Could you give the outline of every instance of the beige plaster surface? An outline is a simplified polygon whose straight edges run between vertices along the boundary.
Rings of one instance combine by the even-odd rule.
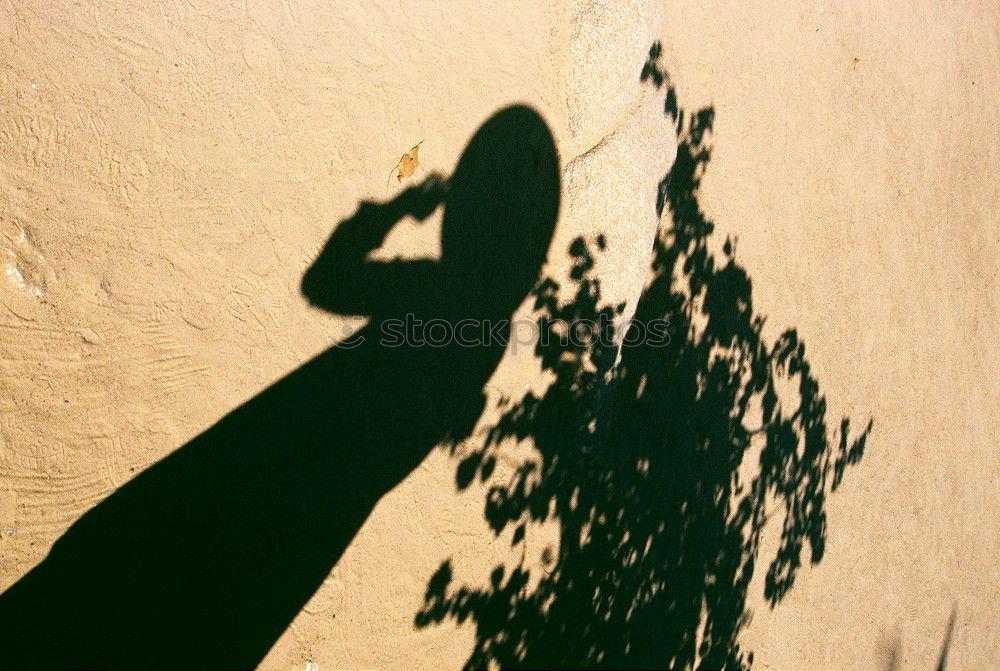
[[[655,226],[655,187],[673,160],[675,137],[658,93],[638,78],[652,40],[662,39],[665,64],[684,108],[715,107],[714,150],[701,193],[702,205],[724,234],[734,235],[770,335],[798,327],[834,415],[875,420],[866,454],[830,500],[827,551],[822,563],[802,569],[790,594],[772,611],[755,585],[744,642],[763,668],[933,668],[953,609],[957,616],[948,669],[1000,667],[997,561],[1000,556],[998,341],[998,8],[992,3],[689,3],[597,0],[491,3],[447,2],[56,2],[2,0],[0,9],[0,591],[28,572],[77,518],[144,468],[191,439],[244,400],[364,323],[309,309],[298,283],[333,228],[364,200],[388,200],[402,185],[385,180],[401,154],[420,141],[423,170],[450,173],[471,135],[495,110],[517,101],[535,107],[553,130],[563,168],[562,211],[550,257],[550,273],[566,274],[566,246],[577,234],[605,233],[610,244],[597,263],[608,298],[633,304],[643,285]],[[469,625],[413,626],[429,578],[447,557],[461,582],[486,584],[492,567],[514,551],[482,519],[486,485],[455,489],[455,455],[441,448],[380,502],[324,584],[274,646],[261,668],[452,668],[466,661],[475,634]],[[486,390],[492,400],[546,384],[528,350],[509,352]],[[380,256],[435,257],[439,213],[426,226],[399,225]],[[522,454],[513,448],[495,476],[509,476]],[[558,531],[541,525],[528,536],[550,537]]]
[[[758,606],[746,637],[764,668],[886,668],[894,654],[899,668],[931,668],[937,661],[953,607],[957,614],[948,668],[996,668],[999,662],[997,554],[1000,548],[1000,429],[998,304],[1000,300],[998,190],[998,9],[989,3],[851,3],[837,10],[784,2],[763,9],[736,2],[720,13],[706,4],[668,10],[665,45],[671,71],[692,104],[714,104],[717,115],[715,153],[705,178],[704,205],[721,227],[739,237],[738,250],[754,281],[755,297],[775,330],[794,324],[806,342],[834,413],[875,419],[868,453],[831,500],[828,551],[821,564],[806,572],[777,610]]]

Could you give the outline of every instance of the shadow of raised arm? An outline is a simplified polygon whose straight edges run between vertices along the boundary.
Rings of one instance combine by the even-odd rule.
[[[387,300],[395,304],[401,299],[400,289],[412,288],[416,279],[427,275],[435,263],[426,261],[398,262],[371,261],[367,259],[369,253],[381,246],[393,226],[408,215],[422,222],[444,201],[447,183],[440,175],[432,174],[421,184],[408,188],[387,203],[362,202],[354,215],[340,223],[331,235],[317,259],[305,273],[301,286],[302,293],[314,307],[340,314],[364,315],[383,311],[388,307],[382,303]]]

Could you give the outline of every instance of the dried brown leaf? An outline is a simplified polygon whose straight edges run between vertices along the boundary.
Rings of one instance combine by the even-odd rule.
[[[392,175],[395,174],[399,183],[402,179],[411,177],[419,166],[418,153],[423,140],[407,152],[403,154],[401,158],[390,174],[390,181]]]

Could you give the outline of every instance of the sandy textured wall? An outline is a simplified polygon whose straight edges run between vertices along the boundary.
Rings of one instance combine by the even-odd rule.
[[[656,3],[574,5],[527,2],[477,7],[464,3],[383,3],[351,8],[322,3],[114,3],[75,7],[41,3],[8,3],[0,7],[0,38],[4,44],[1,190],[3,383],[0,453],[1,576],[5,588],[37,564],[69,524],[135,474],[197,434],[228,411],[311,356],[356,330],[364,320],[310,311],[299,293],[300,278],[337,222],[351,215],[362,199],[387,200],[401,187],[389,174],[401,154],[420,141],[423,170],[448,174],[476,128],[501,107],[520,101],[536,108],[552,129],[568,179],[552,263],[565,269],[565,250],[575,234],[599,232],[618,220],[636,224],[607,231],[619,256],[606,264],[607,287],[623,300],[638,294],[655,225],[655,183],[673,160],[673,130],[660,113],[658,97],[643,94],[637,74],[663,20]],[[466,656],[472,633],[445,626],[417,632],[412,623],[430,575],[445,556],[461,557],[472,579],[485,580],[498,550],[481,514],[483,488],[457,495],[452,457],[441,451],[381,503],[333,573],[276,646],[265,666],[286,667],[321,659],[325,667],[454,665]],[[419,228],[405,222],[394,230],[380,256],[435,257],[440,216]],[[529,359],[504,365],[490,385],[493,394],[515,392],[539,377]],[[591,203],[599,199],[610,207],[595,217]]]
[[[710,3],[668,10],[665,46],[682,100],[716,107],[715,153],[705,177],[704,205],[723,229],[739,237],[738,249],[753,278],[757,302],[775,332],[793,324],[807,343],[833,412],[875,418],[867,455],[830,502],[828,552],[820,565],[804,573],[784,603],[773,611],[760,604],[747,636],[763,668],[931,668],[937,661],[953,606],[957,615],[948,668],[987,668],[999,665],[997,559],[1000,538],[998,368],[998,148],[997,12],[991,3],[853,3],[825,10],[807,3],[780,3],[763,8],[740,2],[721,13]]]
[[[362,323],[309,309],[297,290],[302,273],[337,222],[351,215],[360,200],[389,198],[385,180],[400,154],[419,141],[425,170],[449,172],[472,133],[494,110],[515,101],[531,103],[553,128],[564,169],[563,211],[553,248],[552,273],[566,272],[565,248],[576,234],[605,232],[611,244],[598,262],[609,300],[633,300],[646,272],[656,186],[673,157],[672,130],[662,116],[662,98],[637,78],[651,41],[662,36],[666,65],[685,108],[713,105],[717,122],[701,202],[723,232],[738,236],[738,253],[754,282],[756,304],[775,333],[795,325],[807,343],[834,414],[875,419],[868,452],[830,503],[826,558],[806,571],[777,610],[757,602],[745,639],[763,668],[929,667],[935,662],[953,606],[958,614],[949,668],[997,666],[997,432],[997,74],[996,10],[988,5],[854,3],[833,11],[792,3],[757,9],[730,3],[400,3],[378,2],[359,8],[307,2],[195,3],[109,2],[83,6],[11,1],[0,7],[0,588],[10,585],[44,557],[51,544],[74,520],[140,470],[182,444],[259,390]],[[441,449],[381,502],[326,582],[264,662],[267,668],[453,666],[467,659],[474,631],[449,624],[417,630],[413,622],[433,570],[451,556],[461,581],[485,584],[510,542],[496,542],[482,515],[484,487],[455,491],[455,458]],[[403,224],[390,238],[384,255],[435,256],[434,228]],[[509,357],[490,384],[497,395],[540,383],[530,359]]]

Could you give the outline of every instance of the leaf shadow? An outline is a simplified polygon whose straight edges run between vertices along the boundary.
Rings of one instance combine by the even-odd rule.
[[[526,526],[556,522],[559,546],[550,549],[553,563],[543,571],[526,561],[495,566],[487,588],[456,584],[450,559],[431,578],[415,622],[421,629],[449,620],[473,623],[477,635],[465,668],[748,668],[754,656],[739,645],[739,633],[748,621],[747,594],[759,564],[765,565],[764,596],[773,607],[791,590],[805,554],[812,564],[823,559],[827,535],[826,498],[839,487],[848,467],[862,459],[872,422],[855,432],[846,417],[830,426],[824,397],[797,332],[792,328],[770,343],[762,335],[764,318],[753,309],[751,277],[737,261],[733,239],[713,254],[714,224],[701,209],[698,190],[712,154],[713,107],[683,110],[667,73],[660,66],[661,47],[654,43],[640,77],[664,92],[664,112],[677,125],[679,146],[675,163],[659,184],[656,213],[664,217],[653,251],[647,282],[628,331],[619,343],[609,331],[625,306],[606,304],[593,265],[607,243],[602,236],[576,239],[568,249],[575,263],[568,279],[544,278],[533,291],[540,332],[536,355],[555,381],[543,392],[508,401],[487,439],[457,465],[458,488],[466,488],[477,475],[486,481],[504,444],[530,440],[536,453],[506,482],[491,486],[483,515],[497,535],[513,528],[513,545],[524,545]],[[774,555],[762,556],[762,533],[768,524],[780,524],[780,540]],[[598,325],[588,338],[566,338],[565,324]],[[669,338],[656,338],[652,324],[667,324]]]

